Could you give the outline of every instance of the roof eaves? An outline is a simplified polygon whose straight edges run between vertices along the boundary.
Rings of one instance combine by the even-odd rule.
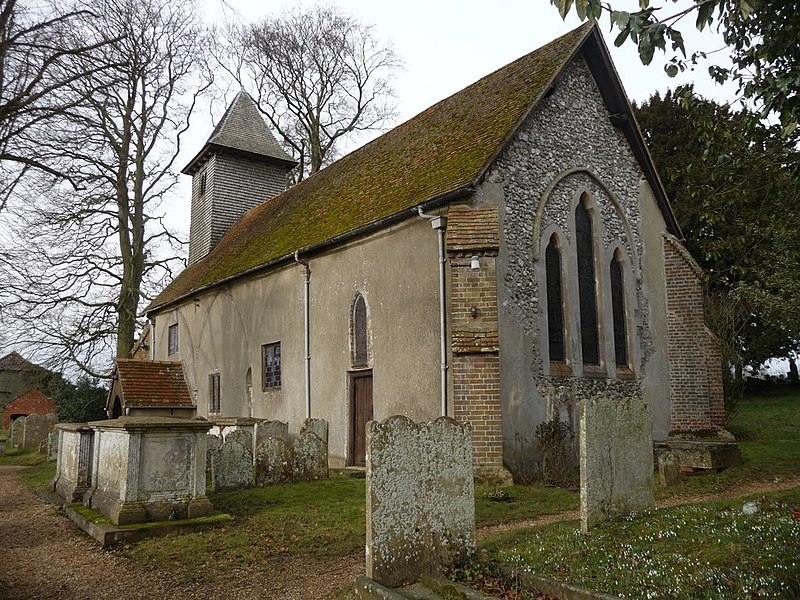
[[[293,261],[296,255],[308,256],[345,243],[353,239],[364,236],[417,215],[420,208],[423,212],[428,211],[475,192],[474,186],[468,185],[450,191],[384,218],[312,245],[300,248],[295,251],[227,277],[196,288],[160,305],[150,305],[143,312],[147,315],[180,303],[198,294],[246,276],[265,271]]]

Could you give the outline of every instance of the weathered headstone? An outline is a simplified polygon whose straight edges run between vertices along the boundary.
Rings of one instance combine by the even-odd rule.
[[[581,526],[584,533],[594,526],[604,521],[618,519],[633,513],[654,508],[653,486],[653,467],[652,422],[649,408],[643,399],[632,397],[621,399],[594,397],[580,402],[580,422],[581,500],[580,504]]]
[[[292,452],[293,481],[310,481],[328,478],[328,457],[327,444],[315,433],[311,431],[301,431],[300,435],[293,445]]]
[[[0,436],[0,456],[4,456],[5,454],[6,449],[7,439],[5,436]]]
[[[22,447],[26,448],[37,447],[41,445],[42,441],[46,439],[50,432],[57,422],[57,416],[51,413],[47,415],[31,414],[26,417],[23,433]]]
[[[681,477],[681,467],[679,458],[674,452],[664,452],[658,456],[658,466],[660,477],[660,482],[663,487],[671,487],[680,483]]]
[[[212,468],[212,486],[215,491],[222,491],[240,489],[252,487],[254,482],[253,466],[252,437],[248,431],[235,431],[228,434],[213,459]]]
[[[293,452],[291,446],[283,439],[276,437],[264,437],[256,444],[255,465],[255,485],[260,487],[292,481],[293,471]]]
[[[59,433],[58,429],[53,429],[49,434],[47,440],[48,445],[47,448],[47,461],[56,461],[58,455]]]
[[[323,419],[307,418],[304,423],[301,429],[301,436],[303,431],[309,431],[315,433],[326,445],[328,442],[328,422]]]
[[[367,528],[366,575],[386,587],[395,587],[416,582],[422,573],[438,573],[460,553],[473,551],[475,522],[471,427],[444,416],[429,423],[416,424],[405,416],[394,416],[381,423],[372,421],[367,424],[367,449],[366,472],[367,496]]]
[[[258,446],[260,442],[268,438],[277,438],[287,442],[289,441],[288,430],[288,423],[277,421],[266,420],[255,424],[254,429],[255,433],[254,438],[255,446]]]
[[[206,470],[207,476],[210,477],[214,458],[222,443],[222,439],[218,435],[207,434],[207,447]]]
[[[18,448],[22,447],[25,425],[27,417],[23,416],[12,421],[10,435],[11,443],[13,448]]]

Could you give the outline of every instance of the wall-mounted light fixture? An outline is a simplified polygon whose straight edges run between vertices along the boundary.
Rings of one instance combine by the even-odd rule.
[[[476,270],[480,268],[480,263],[479,256],[472,256],[471,258],[470,267],[472,270]]]

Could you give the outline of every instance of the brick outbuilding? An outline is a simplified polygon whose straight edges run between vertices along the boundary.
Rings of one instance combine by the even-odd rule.
[[[8,429],[10,425],[11,421],[19,417],[35,414],[46,415],[50,413],[56,413],[56,405],[40,391],[37,389],[31,389],[17,397],[6,405],[3,420],[3,428]]]

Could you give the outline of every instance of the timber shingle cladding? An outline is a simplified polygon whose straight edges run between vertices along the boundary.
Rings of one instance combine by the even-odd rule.
[[[146,309],[152,310],[175,301],[192,292],[319,243],[397,214],[425,202],[468,188],[477,182],[529,112],[546,93],[555,77],[578,50],[592,29],[588,23],[485,77],[289,189],[246,213],[204,259],[184,270]]]

